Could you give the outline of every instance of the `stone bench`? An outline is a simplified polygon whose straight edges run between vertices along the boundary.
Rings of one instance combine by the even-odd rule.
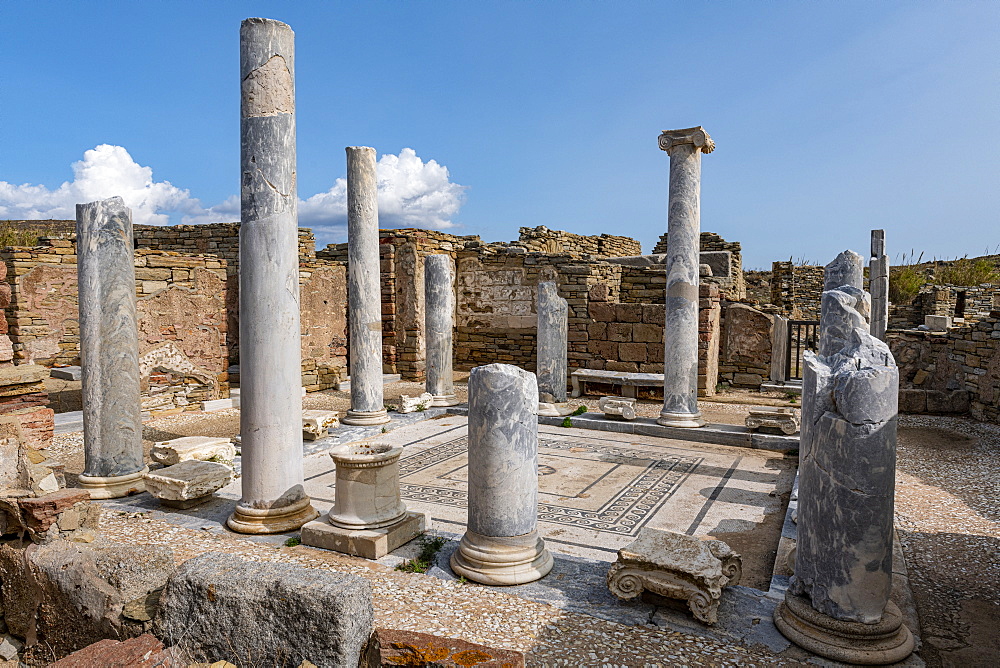
[[[571,373],[572,391],[572,398],[578,398],[586,393],[586,383],[591,382],[622,387],[621,393],[625,398],[637,398],[637,387],[657,387],[662,388],[664,381],[664,374],[625,372],[585,369],[578,369]]]

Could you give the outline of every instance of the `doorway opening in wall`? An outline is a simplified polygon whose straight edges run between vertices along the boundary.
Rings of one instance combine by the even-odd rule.
[[[966,306],[966,291],[957,291],[954,313],[954,319],[964,319],[964,315]]]

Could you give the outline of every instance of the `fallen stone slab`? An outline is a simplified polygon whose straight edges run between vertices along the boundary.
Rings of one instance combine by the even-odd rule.
[[[51,369],[50,375],[52,378],[71,381],[81,381],[82,377],[82,368],[79,366],[69,366],[65,367],[56,367]]]
[[[298,666],[305,660],[319,666],[376,666],[377,645],[373,641],[374,625],[371,586],[365,579],[356,576],[281,563],[244,561],[235,555],[223,553],[206,553],[185,562],[169,580],[160,600],[160,610],[155,622],[156,634],[166,644],[176,646],[194,661],[209,662],[224,660],[247,666]]]
[[[222,463],[191,459],[144,474],[147,491],[166,505],[183,508],[190,507],[206,500],[215,492],[229,483],[233,478],[233,468]]]
[[[197,436],[189,436],[155,443],[149,454],[153,460],[166,466],[171,466],[189,460],[232,462],[236,454],[236,449],[229,438]]]
[[[172,660],[161,642],[149,633],[123,641],[105,639],[75,652],[49,665],[49,668],[186,668],[186,662]]]
[[[306,440],[316,440],[325,436],[328,434],[329,429],[339,426],[338,411],[310,410],[303,411],[302,420],[303,438]]]
[[[376,632],[379,645],[382,665],[405,666],[440,666],[444,668],[474,666],[478,668],[524,668],[525,664],[524,654],[514,650],[494,648],[475,643],[418,632],[379,628]]]
[[[723,587],[738,584],[742,569],[740,556],[722,541],[691,536],[670,531],[646,527],[641,529],[636,540],[618,551],[618,560],[609,570],[607,578],[608,587],[615,596],[626,600],[636,598],[645,591],[668,598],[686,600],[695,618],[707,624],[717,622],[717,613]]]

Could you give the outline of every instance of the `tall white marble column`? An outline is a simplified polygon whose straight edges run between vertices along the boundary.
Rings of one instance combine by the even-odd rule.
[[[700,250],[700,202],[701,154],[713,152],[715,144],[706,131],[700,126],[693,128],[663,131],[659,137],[659,147],[670,155],[668,226],[668,245],[666,263],[664,388],[664,406],[657,421],[663,425],[677,427],[701,427],[705,424],[697,405],[699,325],[698,321]]]
[[[453,346],[452,342],[455,304],[454,282],[451,257],[443,254],[426,255],[424,272],[425,286],[426,384],[426,389],[433,397],[431,406],[452,406],[460,403],[454,391],[453,368]]]
[[[538,495],[538,428],[536,415],[538,391],[535,375],[512,365],[491,364],[474,368],[469,376],[468,461],[468,515],[467,530],[451,559],[454,572],[476,582],[492,585],[514,585],[534,581],[546,575],[553,567],[553,560],[537,531]]]
[[[350,425],[376,425],[390,421],[384,405],[382,366],[382,329],[381,300],[376,159],[375,149],[370,147],[347,147],[348,252],[349,356],[351,387],[351,408],[341,422]]]
[[[885,230],[871,230],[871,257],[869,263],[869,290],[872,302],[871,325],[871,334],[879,339],[884,341],[888,325],[889,307],[889,259],[885,252]]]
[[[554,416],[565,416],[573,412],[573,408],[567,403],[568,329],[568,305],[566,300],[558,296],[557,285],[554,281],[543,281],[538,284],[536,343],[537,377],[539,392],[539,415]]]
[[[135,281],[131,212],[120,197],[76,205],[76,222],[78,265],[78,291],[85,467],[78,483],[96,499],[116,498],[145,490],[142,474],[148,471],[143,461]]]
[[[294,33],[286,24],[269,19],[251,18],[242,21],[240,34],[241,126],[241,213],[239,265],[241,407],[242,497],[226,524],[234,531],[251,534],[277,533],[294,530],[318,516],[303,488],[302,422],[296,171],[294,68]]]

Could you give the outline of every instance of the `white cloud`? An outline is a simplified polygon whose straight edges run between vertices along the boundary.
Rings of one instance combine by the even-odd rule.
[[[423,161],[412,148],[403,148],[398,155],[386,154],[379,159],[377,167],[378,181],[379,225],[384,228],[415,227],[429,229],[447,229],[457,226],[452,220],[463,204],[466,187],[451,182],[447,168],[434,160]],[[341,241],[346,239],[347,209],[345,178],[338,178],[330,190],[312,196],[298,204],[300,226],[314,228],[318,240]]]
[[[71,165],[75,177],[52,191],[43,185],[0,183],[0,219],[74,219],[75,205],[118,195],[133,210],[133,223],[163,225],[178,221],[187,224],[235,221],[239,219],[240,209],[239,197],[234,195],[214,206],[206,208],[185,189],[179,188],[166,181],[154,181],[151,168],[137,164],[124,147],[102,144],[84,153],[83,159]],[[404,148],[398,155],[384,154],[378,162],[380,227],[414,227],[432,229],[448,229],[456,225],[452,220],[463,204],[465,187],[451,182],[447,168],[433,160],[423,161],[412,148]],[[319,244],[346,239],[346,179],[338,178],[330,190],[299,201],[299,226],[314,228]]]

